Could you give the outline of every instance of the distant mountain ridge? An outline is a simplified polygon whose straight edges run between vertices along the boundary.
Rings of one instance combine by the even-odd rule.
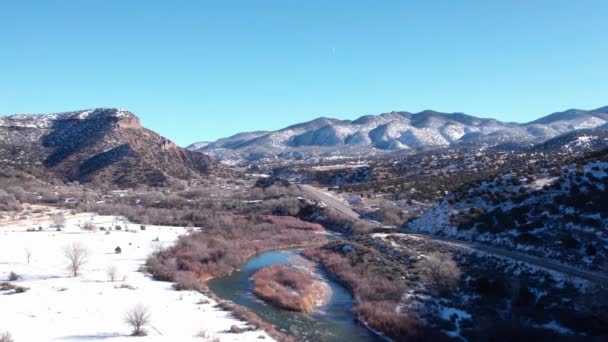
[[[592,110],[572,109],[552,114],[528,123],[503,122],[490,118],[480,118],[462,113],[444,113],[428,110],[419,113],[401,112],[393,112],[377,115],[367,115],[354,120],[341,120],[324,117],[291,126],[275,131],[245,132],[197,147],[194,143],[188,148],[206,153],[219,160],[229,163],[237,163],[241,161],[253,161],[266,158],[299,159],[318,156],[349,156],[366,155],[394,150],[427,148],[475,142],[481,142],[491,145],[512,142],[531,144],[542,142],[568,132],[584,129],[593,129],[608,125],[608,106]]]
[[[141,126],[139,119],[132,113],[125,110],[110,108],[100,108],[65,113],[34,115],[17,115],[0,117],[0,165],[10,166],[34,174],[50,174],[62,180],[111,184],[122,187],[129,187],[143,184],[155,186],[164,185],[174,179],[190,180],[228,171],[206,155],[181,148],[169,140]]]

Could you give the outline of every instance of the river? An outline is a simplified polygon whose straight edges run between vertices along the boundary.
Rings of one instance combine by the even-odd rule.
[[[331,288],[332,294],[328,302],[311,313],[302,313],[283,310],[270,305],[257,298],[253,293],[251,278],[254,273],[261,268],[275,264],[281,264],[292,265],[295,256],[299,255],[299,250],[284,250],[262,253],[252,258],[239,270],[227,276],[211,280],[207,285],[215,294],[224,299],[229,300],[246,307],[268,322],[273,324],[280,330],[293,336],[299,341],[346,341],[350,342],[365,341],[380,341],[384,340],[355,321],[352,312],[353,303],[351,294],[340,284],[329,277],[320,269],[316,270]]]

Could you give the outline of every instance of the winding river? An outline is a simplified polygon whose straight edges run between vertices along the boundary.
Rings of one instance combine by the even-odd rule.
[[[384,340],[359,324],[355,322],[352,312],[352,296],[344,287],[326,275],[321,269],[316,270],[328,284],[332,291],[331,298],[322,306],[312,313],[301,313],[283,310],[267,304],[256,297],[252,292],[253,288],[250,279],[255,272],[261,268],[279,263],[293,266],[294,257],[299,255],[299,250],[283,250],[263,253],[251,259],[239,270],[228,276],[211,280],[208,284],[209,288],[218,296],[246,307],[268,322],[272,323],[280,330],[293,336],[299,341],[380,341]]]

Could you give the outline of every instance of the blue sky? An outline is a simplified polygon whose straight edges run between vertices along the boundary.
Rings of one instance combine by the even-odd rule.
[[[232,0],[200,1],[49,0],[45,1],[0,1],[0,114],[56,112],[97,107],[121,107],[135,112],[146,126],[184,145],[201,140],[212,140],[242,131],[275,129],[320,116],[354,119],[364,114],[376,114],[395,110],[420,111],[426,109],[493,117],[508,121],[529,121],[549,113],[574,107],[586,109],[608,106],[608,0],[396,1]]]

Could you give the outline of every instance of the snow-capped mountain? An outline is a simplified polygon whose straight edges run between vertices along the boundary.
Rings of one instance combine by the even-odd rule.
[[[608,124],[608,107],[588,111],[575,109],[551,114],[540,119],[525,124],[498,121],[490,118],[480,118],[460,113],[442,113],[429,110],[414,114],[407,112],[393,112],[377,115],[367,115],[354,120],[342,120],[327,118],[320,118],[275,131],[242,133],[207,144],[200,147],[195,143],[188,148],[209,154],[215,158],[228,163],[243,161],[252,161],[267,158],[299,159],[317,156],[349,156],[366,155],[404,149],[415,149],[453,145],[462,143],[483,142],[491,145],[508,142],[529,143],[538,143],[575,130],[594,129]]]

